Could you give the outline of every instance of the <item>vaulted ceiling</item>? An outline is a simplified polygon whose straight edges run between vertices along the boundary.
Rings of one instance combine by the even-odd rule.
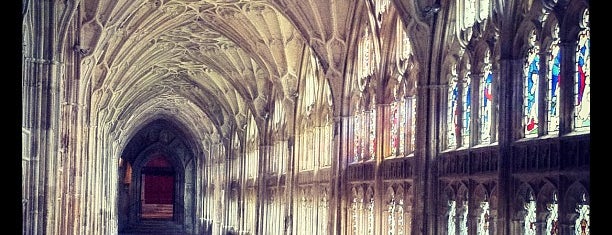
[[[259,121],[268,115],[271,100],[290,99],[298,89],[299,72],[305,53],[312,51],[322,64],[331,83],[333,93],[340,93],[349,45],[350,36],[356,16],[367,15],[369,3],[365,0],[159,0],[140,1],[122,0],[117,1],[97,0],[86,0],[81,2],[81,16],[80,47],[84,53],[81,75],[91,81],[91,101],[99,122],[115,124],[111,131],[117,135],[135,132],[138,125],[144,125],[155,116],[171,116],[186,125],[185,129],[198,128],[202,134],[211,133],[227,134],[230,130],[243,127],[247,123],[250,112]],[[409,9],[414,3],[395,1],[399,9]]]

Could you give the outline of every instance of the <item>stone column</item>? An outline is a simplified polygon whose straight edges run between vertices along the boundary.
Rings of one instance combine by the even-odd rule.
[[[330,201],[329,207],[332,212],[329,218],[333,222],[329,228],[330,234],[347,234],[349,228],[347,209],[350,204],[347,200],[344,200],[350,192],[350,187],[347,183],[347,178],[345,174],[347,163],[348,149],[346,144],[349,140],[349,127],[350,116],[334,116],[333,137],[333,147],[331,168],[333,172],[330,180],[332,184],[330,195],[331,200]]]

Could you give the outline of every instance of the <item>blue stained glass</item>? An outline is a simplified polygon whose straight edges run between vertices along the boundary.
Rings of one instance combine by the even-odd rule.
[[[552,78],[551,83],[552,81],[551,93],[554,95],[552,96],[556,96],[556,91],[560,77],[561,51],[558,51],[554,58],[554,60],[552,70]]]
[[[470,113],[471,101],[470,96],[471,98],[471,86],[467,85],[467,90],[465,98],[465,103],[466,109],[464,110],[465,114],[465,128],[469,130]]]
[[[579,130],[587,130],[590,126],[590,30],[588,25],[589,19],[589,13],[587,9],[583,13],[582,25],[584,28],[578,36],[578,44],[576,50],[576,74],[574,91],[575,97],[574,129]]]
[[[492,85],[493,75],[490,70],[490,68],[487,68],[485,77],[481,86],[481,92],[482,98],[480,120],[481,118],[480,143],[482,144],[486,144],[490,143],[491,139],[491,119],[490,121],[492,98]]]
[[[527,86],[528,92],[527,97],[528,101],[527,102],[527,109],[528,113],[532,111],[533,106],[536,102],[536,94],[535,90],[537,82],[539,70],[539,57],[535,56],[531,62],[529,66],[529,70],[527,82],[528,82],[528,88]]]
[[[469,146],[470,144],[469,138],[470,136],[470,131],[471,109],[471,85],[469,75],[466,75],[466,82],[463,87],[464,91],[463,112],[463,124],[461,136],[462,136],[462,141],[461,145],[464,146]]]
[[[537,135],[538,119],[538,107],[537,105],[538,95],[539,65],[539,57],[538,53],[539,49],[536,45],[530,51],[528,57],[526,68],[526,80],[526,84],[524,93],[525,121],[525,137],[532,137]]]
[[[489,72],[485,80],[485,84],[483,96],[483,105],[485,108],[485,110],[488,105],[488,102],[492,101],[491,85],[492,83],[493,78],[493,74]]]
[[[452,106],[451,104],[452,110],[456,110],[456,108],[455,108],[457,104],[456,104],[458,99],[459,93],[458,86],[456,83],[452,91]]]
[[[548,90],[548,98],[547,102],[548,108],[548,132],[558,131],[559,123],[558,106],[559,108],[558,97],[559,94],[558,89],[558,85],[561,78],[560,70],[561,62],[561,53],[560,49],[558,45],[558,41],[557,41],[551,45],[550,52],[551,56],[549,60]]]
[[[459,131],[458,114],[459,116],[458,103],[459,91],[459,87],[457,83],[455,83],[452,92],[452,99],[451,112],[452,126],[449,131],[451,132],[451,141],[454,146],[455,140],[455,138]]]
[[[578,104],[581,104],[586,82],[586,73],[584,69],[586,57],[587,49],[587,47],[590,47],[590,39],[586,39],[586,43],[580,47],[579,51],[578,62],[578,75],[577,73],[578,79]]]

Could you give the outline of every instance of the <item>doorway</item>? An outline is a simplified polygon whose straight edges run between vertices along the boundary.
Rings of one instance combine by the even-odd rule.
[[[167,220],[174,220],[174,202],[175,198],[174,194],[175,188],[175,173],[171,165],[164,156],[157,156],[150,159],[142,170],[141,175],[141,214],[140,219]]]

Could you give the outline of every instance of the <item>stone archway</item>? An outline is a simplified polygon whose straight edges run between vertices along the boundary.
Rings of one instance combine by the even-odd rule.
[[[195,204],[195,164],[193,151],[188,148],[189,144],[178,128],[164,120],[158,120],[147,125],[132,138],[124,150],[121,159],[119,171],[118,226],[119,233],[142,232],[154,231],[171,233],[190,234],[194,232]]]

